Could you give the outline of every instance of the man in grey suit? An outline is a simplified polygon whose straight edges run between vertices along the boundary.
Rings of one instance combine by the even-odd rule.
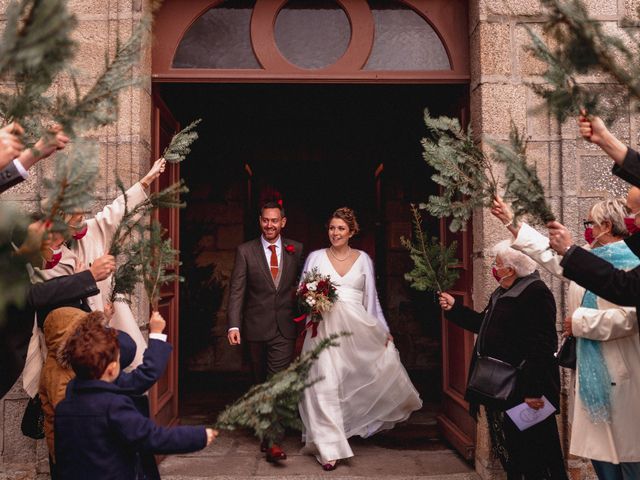
[[[234,266],[230,281],[228,312],[228,339],[231,345],[239,345],[242,337],[249,345],[250,360],[255,382],[262,383],[268,376],[285,369],[291,361],[294,353],[298,326],[293,320],[296,315],[296,304],[295,293],[303,259],[303,244],[284,238],[280,234],[286,223],[285,210],[276,202],[269,202],[262,206],[259,221],[262,235],[258,238],[242,244],[237,249]],[[267,450],[263,444],[262,449],[267,451],[267,461],[271,462],[286,459],[286,454],[276,444]]]

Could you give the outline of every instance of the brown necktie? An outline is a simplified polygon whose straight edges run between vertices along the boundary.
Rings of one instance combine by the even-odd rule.
[[[275,281],[276,278],[278,274],[278,261],[276,253],[276,247],[275,245],[271,245],[268,247],[271,251],[270,264],[270,268],[273,280]]]

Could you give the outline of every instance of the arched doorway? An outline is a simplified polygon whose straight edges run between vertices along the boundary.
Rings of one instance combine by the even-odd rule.
[[[172,379],[167,379],[164,397],[172,397],[156,409],[162,419],[177,418],[178,381],[187,379],[186,370],[210,366],[225,384],[247,372],[240,353],[225,346],[225,278],[231,267],[235,245],[255,235],[256,206],[264,196],[279,195],[285,200],[290,221],[287,235],[303,241],[309,251],[324,243],[323,222],[331,210],[346,203],[356,207],[366,226],[358,244],[376,260],[380,294],[403,358],[424,396],[431,394],[438,383],[439,426],[449,440],[467,459],[473,456],[475,429],[462,398],[473,337],[442,321],[432,300],[409,291],[402,279],[408,260],[399,243],[399,236],[411,233],[407,206],[436,189],[420,156],[421,110],[427,106],[432,112],[468,118],[468,67],[467,3],[460,0],[217,0],[167,1],[157,16],[152,57],[156,152],[161,152],[162,127],[202,117],[201,140],[181,172],[193,189],[187,210],[167,224],[175,237],[180,239],[188,278],[203,276],[198,287],[192,281],[180,299],[182,326],[178,326],[178,295],[174,289],[167,308],[175,341],[182,334],[180,363],[176,352]],[[470,232],[454,236],[433,219],[428,230],[446,242],[458,239],[461,277],[456,293],[469,303],[471,281]],[[197,343],[205,352],[194,352]]]

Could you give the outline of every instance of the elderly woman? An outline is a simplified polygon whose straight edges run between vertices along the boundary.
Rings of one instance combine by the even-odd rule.
[[[571,390],[573,410],[571,429],[570,453],[591,460],[599,479],[627,480],[640,478],[640,430],[637,425],[640,413],[640,370],[632,367],[640,364],[640,345],[635,308],[622,308],[596,296],[572,281],[569,285],[567,300],[569,316],[565,321],[565,334],[573,334],[577,339],[577,365],[574,377],[575,391]],[[629,269],[636,267],[640,262],[623,240],[627,235],[625,220],[627,213],[623,199],[609,199],[597,203],[592,207],[585,225],[585,239],[592,253],[611,262],[616,268]],[[491,212],[505,224],[516,238],[512,246],[528,255],[556,276],[563,279],[560,258],[549,247],[549,240],[525,223],[517,227],[512,225],[513,216],[508,206],[498,197]]]
[[[447,319],[466,329],[478,334],[469,373],[470,379],[477,365],[476,355],[490,356],[517,367],[522,365],[518,373],[515,392],[507,402],[484,404],[490,431],[493,450],[500,460],[509,480],[567,479],[556,422],[553,415],[523,431],[519,430],[504,411],[524,402],[530,407],[537,410],[544,406],[544,397],[557,410],[559,406],[559,372],[554,358],[557,342],[555,327],[556,306],[552,293],[541,279],[533,261],[523,254],[510,248],[508,240],[494,246],[495,256],[492,273],[499,285],[492,294],[488,304],[482,312],[477,312],[463,305],[448,293],[440,293],[439,301]],[[470,403],[472,416],[478,412],[478,399],[468,388],[465,397]]]

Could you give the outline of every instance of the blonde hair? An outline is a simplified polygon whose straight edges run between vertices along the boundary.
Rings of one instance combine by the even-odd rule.
[[[360,228],[356,218],[355,212],[351,208],[345,207],[341,207],[334,211],[329,220],[329,224],[332,218],[333,219],[335,218],[343,220],[347,225],[351,233],[356,234],[360,231]]]
[[[596,203],[591,207],[590,214],[594,223],[600,226],[606,221],[611,222],[611,234],[617,237],[627,237],[629,233],[626,227],[624,220],[627,214],[627,209],[625,200],[621,198],[610,198]]]

